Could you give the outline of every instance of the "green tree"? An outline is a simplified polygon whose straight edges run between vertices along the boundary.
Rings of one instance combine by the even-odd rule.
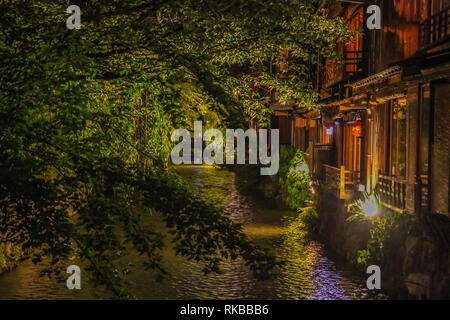
[[[170,133],[176,127],[190,125],[192,119],[208,113],[223,125],[234,127],[242,125],[248,117],[263,120],[269,115],[265,94],[252,89],[249,83],[266,88],[276,88],[281,94],[281,100],[293,98],[304,104],[313,103],[315,94],[307,79],[308,70],[304,66],[292,69],[283,81],[266,71],[266,61],[279,62],[281,50],[289,50],[291,60],[316,61],[317,55],[334,56],[335,43],[349,39],[350,34],[343,20],[327,18],[318,1],[218,1],[206,0],[186,1],[112,0],[70,1],[81,8],[81,30],[66,29],[68,1],[0,0],[0,128],[0,242],[19,244],[33,253],[35,263],[48,256],[52,262],[50,272],[58,273],[63,270],[59,264],[75,254],[85,261],[96,283],[107,287],[118,297],[130,297],[118,259],[131,248],[146,257],[146,267],[163,272],[161,252],[164,246],[164,238],[160,231],[144,224],[145,216],[157,211],[173,234],[176,252],[204,264],[204,272],[217,271],[221,259],[243,257],[256,276],[267,277],[276,263],[274,256],[250,243],[240,228],[212,205],[194,197],[182,181],[167,166],[171,148]],[[238,74],[229,71],[233,64],[246,65],[246,72]]]

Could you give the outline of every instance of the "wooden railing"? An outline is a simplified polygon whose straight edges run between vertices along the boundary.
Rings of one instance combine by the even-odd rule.
[[[381,201],[388,206],[398,209],[402,211],[405,209],[406,199],[406,182],[405,180],[394,177],[379,175],[379,178],[377,188],[380,194]]]
[[[442,40],[446,39],[450,32],[450,21],[449,17],[450,7],[447,8],[436,14],[432,16],[420,24],[419,35],[419,48],[421,49],[425,48]]]
[[[428,181],[428,175],[420,175],[419,186],[419,190],[420,204],[422,208],[428,208],[429,204],[429,200]]]
[[[360,179],[360,173],[355,171],[347,170],[342,165],[340,169],[329,165],[323,165],[325,181],[328,183],[330,183],[336,194],[340,199],[345,199],[349,197],[353,194],[356,189],[356,187],[359,183]]]
[[[363,64],[364,52],[362,51],[345,51],[343,54],[343,62],[332,62],[328,63],[326,67],[325,78],[324,82],[326,87],[327,87],[335,83],[348,78],[353,77],[359,74],[363,74],[364,70]]]

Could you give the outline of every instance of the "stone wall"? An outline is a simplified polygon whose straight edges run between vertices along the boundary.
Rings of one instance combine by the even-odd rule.
[[[450,298],[450,251],[440,247],[437,243],[423,235],[408,235],[403,238],[401,243],[392,255],[387,257],[385,265],[380,265],[382,276],[382,288],[392,298],[417,298],[431,299],[442,298],[446,299]],[[320,217],[319,235],[330,248],[364,273],[365,268],[357,263],[358,250],[366,249],[370,236],[372,225],[371,221],[347,221],[348,215],[344,202],[330,195],[324,196],[318,208]]]
[[[432,166],[432,179],[431,183],[432,187],[431,193],[432,197],[431,209],[431,213],[436,213],[445,215],[449,215],[449,182],[450,162],[449,158],[450,152],[450,87],[447,81],[432,84],[434,95],[434,135],[431,160]]]

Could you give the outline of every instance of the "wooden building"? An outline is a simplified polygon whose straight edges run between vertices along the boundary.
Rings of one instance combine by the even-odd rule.
[[[401,212],[413,214],[436,214],[449,216],[449,194],[450,88],[449,84],[450,68],[450,17],[450,0],[374,0],[369,3],[365,1],[340,1],[328,10],[330,15],[345,17],[351,28],[362,29],[363,33],[350,44],[338,46],[344,63],[327,62],[315,79],[320,95],[321,110],[307,112],[302,110],[283,111],[283,116],[276,112],[273,123],[282,131],[281,140],[305,151],[312,173],[319,181],[328,182],[335,185],[337,198],[352,199],[358,192],[378,189],[385,207]],[[381,10],[381,29],[368,30],[366,26],[367,6],[377,4]]]

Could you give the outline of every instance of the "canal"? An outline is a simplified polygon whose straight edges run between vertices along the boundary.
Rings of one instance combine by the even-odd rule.
[[[234,173],[210,167],[179,167],[178,172],[191,183],[195,192],[225,209],[231,219],[244,225],[244,229],[251,239],[262,246],[268,247],[285,263],[271,281],[256,281],[241,260],[227,262],[222,265],[223,273],[204,276],[200,266],[177,255],[169,247],[165,252],[165,264],[170,274],[161,282],[155,281],[154,275],[143,270],[133,271],[129,278],[134,282],[133,291],[138,299],[365,299],[372,298],[365,286],[365,279],[342,263],[338,263],[327,254],[320,243],[312,242],[305,244],[303,231],[291,227],[289,223],[296,216],[293,211],[270,205],[265,201],[243,193],[239,191],[237,180]],[[42,265],[35,265],[29,261],[24,261],[13,271],[0,275],[0,299],[104,299],[109,297],[107,293],[98,288],[93,288],[82,270],[82,290],[68,290],[65,283],[39,276],[42,269]],[[132,260],[139,258],[131,257],[132,263],[139,262]]]

